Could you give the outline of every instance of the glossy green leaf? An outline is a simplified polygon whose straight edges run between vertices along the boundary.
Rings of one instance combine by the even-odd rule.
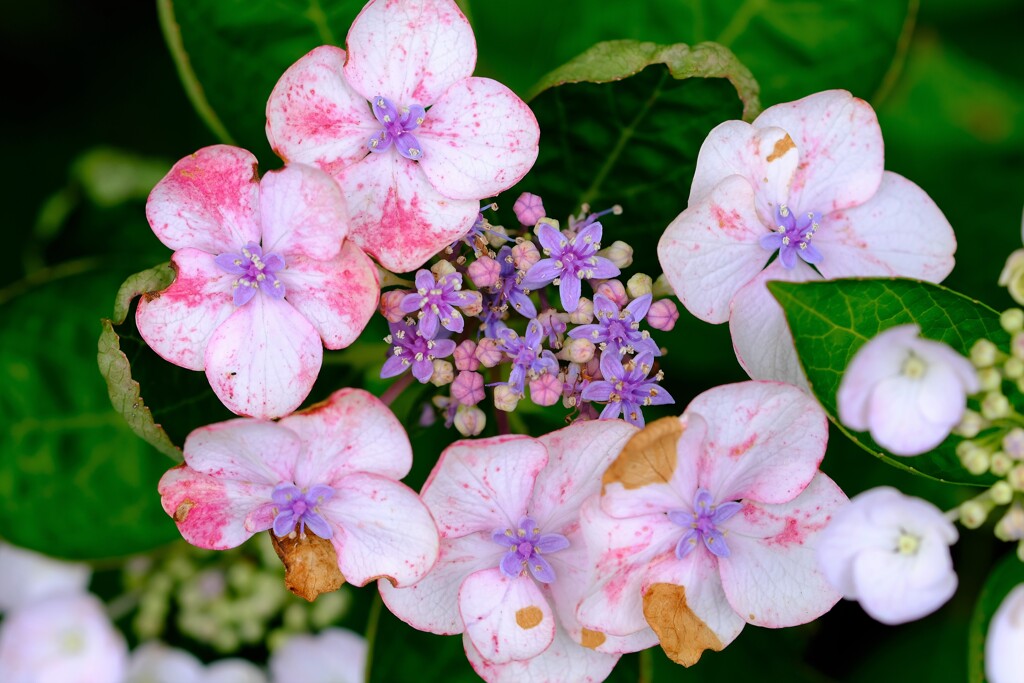
[[[0,378],[6,390],[0,394],[0,430],[5,436],[0,468],[0,526],[3,536],[16,544],[56,556],[77,559],[95,559],[148,551],[179,536],[173,523],[161,508],[155,486],[169,463],[128,429],[120,415],[111,408],[103,382],[96,370],[94,340],[100,315],[122,275],[116,272],[94,271],[42,285],[0,307],[0,345],[5,350],[0,361]]]
[[[972,616],[968,638],[968,682],[973,683],[983,683],[986,679],[984,668],[984,650],[986,637],[992,617],[1010,591],[1024,582],[1024,563],[1014,553],[1010,553],[993,569],[986,581],[977,602]]]
[[[597,45],[543,78],[530,102],[541,128],[540,155],[532,172],[508,196],[524,190],[541,194],[549,211],[570,211],[585,203],[598,210],[621,204],[627,212],[621,219],[609,219],[608,226],[622,220],[630,229],[615,236],[637,244],[647,240],[656,241],[665,227],[684,208],[699,148],[710,129],[725,120],[757,114],[757,87],[747,70],[728,50],[714,44],[661,46],[633,41],[617,41]],[[637,267],[656,269],[654,249],[636,249]]]
[[[836,396],[842,375],[853,356],[863,344],[883,330],[900,324],[917,323],[924,337],[939,340],[965,355],[976,340],[986,338],[1006,349],[1009,343],[1008,335],[1000,326],[998,313],[984,304],[939,285],[911,280],[886,278],[882,279],[852,279],[801,283],[769,282],[769,289],[784,309],[800,360],[812,389],[834,423],[860,446],[890,464],[908,471],[943,481],[974,485],[988,485],[994,480],[990,477],[975,477],[963,468],[955,452],[959,437],[951,436],[931,452],[911,457],[898,457],[887,453],[865,433],[848,430],[838,422]]]

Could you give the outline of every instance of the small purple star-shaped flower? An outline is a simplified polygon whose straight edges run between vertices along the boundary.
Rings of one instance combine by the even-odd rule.
[[[556,533],[541,534],[534,519],[524,516],[519,521],[516,529],[497,529],[492,532],[492,540],[508,550],[499,563],[499,567],[503,575],[511,579],[517,578],[528,569],[535,579],[542,583],[549,584],[555,582],[556,576],[553,568],[541,555],[567,549],[570,543],[566,536]]]
[[[272,298],[280,299],[286,295],[285,286],[277,276],[278,272],[285,269],[286,265],[283,257],[276,253],[263,253],[261,246],[251,241],[238,253],[222,253],[214,259],[215,264],[228,273],[239,277],[232,282],[234,306],[241,306],[249,302],[255,295],[258,289]]]
[[[464,321],[460,312],[454,308],[470,306],[474,301],[462,289],[462,273],[452,272],[438,278],[428,269],[420,269],[415,276],[416,291],[405,296],[400,303],[399,307],[402,312],[411,314],[417,312],[419,317],[419,334],[428,339],[436,338],[440,325],[452,332],[462,332],[464,328]]]
[[[654,380],[647,378],[653,366],[653,355],[647,351],[638,355],[632,360],[630,369],[625,368],[618,354],[603,353],[600,360],[601,371],[604,379],[591,382],[581,393],[582,399],[590,401],[603,402],[607,404],[600,414],[600,419],[615,419],[621,412],[626,420],[638,427],[644,427],[645,423],[641,410],[643,406],[670,404],[675,402],[670,394],[656,383],[660,376],[660,371]]]
[[[297,524],[299,525],[299,535],[304,537],[307,525],[311,531],[321,538],[330,539],[333,535],[333,529],[319,513],[319,505],[331,499],[335,492],[332,487],[321,484],[313,486],[304,492],[292,483],[283,483],[275,487],[271,496],[278,510],[273,522],[273,531],[276,536],[283,537],[292,532]]]
[[[380,377],[387,378],[398,376],[411,366],[413,376],[422,383],[428,382],[433,374],[433,360],[446,357],[452,354],[456,346],[455,341],[448,339],[428,339],[419,334],[416,326],[407,320],[396,323],[390,323],[391,334],[384,339],[388,344],[392,344],[391,355],[383,365]]]
[[[547,223],[540,223],[536,229],[536,235],[548,258],[540,259],[526,274],[522,285],[528,289],[536,289],[558,280],[561,303],[565,311],[570,313],[576,311],[581,293],[581,280],[586,279],[605,279],[620,275],[620,270],[608,259],[597,255],[602,235],[603,228],[598,221],[585,226],[572,238]]]
[[[681,510],[672,510],[667,513],[668,517],[673,523],[690,529],[678,542],[675,549],[676,558],[683,559],[696,548],[698,541],[702,541],[707,549],[715,556],[725,558],[731,555],[725,540],[725,534],[716,526],[731,518],[742,509],[742,503],[731,501],[715,505],[712,494],[706,489],[700,487],[695,494],[692,512]]]
[[[417,161],[423,158],[423,149],[417,139],[411,132],[417,128],[424,122],[426,115],[424,107],[414,104],[401,110],[387,98],[378,96],[373,99],[372,110],[378,122],[384,127],[370,139],[368,146],[370,151],[378,153],[388,150],[393,142],[400,155],[411,160]]]
[[[776,230],[760,238],[760,245],[770,251],[779,250],[779,257],[785,269],[794,269],[798,256],[808,264],[816,264],[821,262],[823,257],[820,251],[812,244],[812,240],[819,227],[822,217],[820,212],[808,212],[797,215],[784,205],[776,207]]]
[[[647,352],[654,356],[661,356],[661,350],[646,331],[639,331],[639,323],[643,320],[651,306],[652,296],[648,294],[638,297],[621,310],[617,304],[601,293],[594,296],[594,311],[597,323],[578,326],[569,332],[569,337],[588,339],[603,350],[615,351],[620,355],[636,352]]]
[[[511,357],[513,367],[507,384],[516,394],[523,395],[526,376],[534,377],[544,372],[558,373],[559,365],[553,353],[542,346],[544,337],[542,327],[536,318],[528,323],[526,334],[522,337],[509,327],[498,331],[499,347]]]

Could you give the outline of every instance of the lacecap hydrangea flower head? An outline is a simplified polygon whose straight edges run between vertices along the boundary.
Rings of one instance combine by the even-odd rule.
[[[716,324],[728,321],[738,359],[751,378],[804,382],[782,311],[764,285],[769,280],[799,281],[857,276],[899,276],[939,282],[953,269],[956,242],[951,226],[933,201],[915,183],[885,170],[881,130],[871,105],[845,91],[833,89],[766,109],[752,124],[729,120],[713,129],[701,147],[687,207],[666,229],[657,249],[666,276],[685,307],[699,319]]]
[[[470,25],[453,0],[371,0],[356,18],[347,36],[347,51],[331,46],[318,47],[286,70],[272,93],[267,106],[267,134],[273,148],[285,161],[315,164],[335,177],[347,197],[352,223],[352,239],[388,269],[399,273],[412,270],[468,232],[479,215],[480,201],[513,186],[532,166],[538,154],[539,128],[531,109],[509,89],[492,79],[472,77],[476,61],[476,44]]]

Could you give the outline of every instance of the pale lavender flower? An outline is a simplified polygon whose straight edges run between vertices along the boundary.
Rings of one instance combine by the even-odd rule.
[[[662,355],[660,349],[646,331],[640,331],[639,325],[646,315],[651,305],[652,296],[648,294],[637,298],[621,310],[617,304],[602,294],[594,296],[594,311],[597,323],[579,326],[569,332],[569,337],[587,339],[605,350],[614,351],[620,355],[636,352],[647,352],[654,356]]]
[[[561,302],[564,310],[570,313],[577,309],[581,292],[581,280],[586,279],[603,279],[619,276],[620,270],[608,259],[597,255],[602,235],[602,226],[598,221],[587,225],[571,238],[548,223],[540,223],[536,229],[536,234],[548,258],[541,259],[527,272],[522,285],[530,290],[545,286],[558,278]]]
[[[648,352],[637,355],[631,362],[631,367],[627,369],[617,354],[606,353],[602,354],[600,364],[603,379],[591,382],[581,393],[582,400],[601,402],[607,404],[600,414],[600,419],[614,419],[621,413],[628,422],[642,428],[645,423],[641,410],[643,406],[670,404],[675,402],[670,394],[656,383],[660,376],[660,371],[654,380],[647,378],[653,366],[653,355]]]
[[[524,391],[524,384],[527,377],[534,377],[544,372],[558,372],[559,364],[553,353],[543,348],[543,330],[539,322],[534,318],[528,324],[526,334],[520,337],[514,330],[507,328],[498,331],[499,347],[511,357],[513,366],[507,384],[515,393],[522,395]]]
[[[434,339],[437,335],[440,325],[452,332],[462,332],[464,328],[464,321],[461,313],[454,307],[465,308],[476,302],[475,298],[462,290],[462,273],[454,272],[436,278],[430,270],[420,269],[415,276],[416,291],[408,294],[401,300],[400,309],[405,313],[419,313],[419,334],[428,339]]]
[[[447,339],[427,339],[419,334],[416,325],[405,321],[390,324],[391,334],[384,340],[392,346],[391,350],[392,354],[384,364],[381,371],[381,378],[395,377],[411,367],[415,378],[422,383],[428,382],[433,372],[433,360],[447,357],[453,353],[456,345],[454,341]]]

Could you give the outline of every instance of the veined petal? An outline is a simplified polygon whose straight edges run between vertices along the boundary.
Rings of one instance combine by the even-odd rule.
[[[686,415],[699,415],[707,424],[707,434],[703,442],[699,465],[701,485],[710,492],[713,500],[721,502],[745,499],[769,503],[785,503],[799,495],[816,474],[825,452],[828,434],[827,419],[823,410],[810,395],[791,385],[773,382],[742,382],[713,388],[697,396],[686,409]]]
[[[159,483],[158,488],[164,510],[173,518],[186,541],[198,547],[221,550],[238,546],[257,532],[270,528],[273,521],[272,485],[242,482],[197,472],[184,464],[165,472]]]
[[[285,301],[259,295],[235,312],[219,326],[211,337],[205,355],[205,369],[212,388],[222,402],[235,413],[265,419],[279,417],[295,410],[307,396],[320,370],[323,348],[319,335],[313,326],[290,304]]]
[[[816,280],[821,278],[813,269],[798,258],[793,268],[787,270],[778,259],[736,293],[731,305],[729,327],[738,361],[752,379],[782,381],[804,388],[808,386],[797,356],[783,310],[768,290],[765,283],[774,280],[797,282]]]
[[[298,434],[280,424],[247,419],[235,419],[198,428],[189,434],[184,445],[184,458],[189,467],[201,473],[209,474],[221,479],[234,480],[244,483],[266,485],[272,488],[283,482],[294,481],[297,462],[304,448]]]
[[[378,271],[371,260],[352,242],[344,241],[341,250],[333,259],[323,261],[305,257],[295,257],[279,275],[286,288],[286,299],[317,331],[326,347],[330,349],[345,348],[358,338],[375,311],[379,297]]]
[[[551,607],[533,579],[527,577],[507,578],[497,568],[481,570],[466,578],[459,591],[459,607],[465,626],[465,634],[484,658],[498,664],[534,657],[548,648],[554,638],[555,620]]]
[[[263,253],[276,252],[284,257],[289,268],[293,267],[291,261],[300,256],[325,261],[336,257],[348,230],[348,218],[342,193],[332,177],[314,167],[294,163],[264,175],[260,185],[260,198]]]
[[[810,95],[797,101],[775,105],[765,110],[753,123],[755,128],[776,127],[787,131],[799,150],[800,164],[794,175],[790,191],[790,204],[799,210],[818,211],[824,214],[862,204],[874,195],[881,181],[884,162],[883,140],[875,112],[868,103],[842,90],[831,90]]]
[[[468,634],[463,637],[464,648],[469,662],[480,677],[489,683],[564,682],[587,683],[600,683],[608,678],[620,655],[600,652],[580,645],[560,625],[556,625],[555,635],[549,647],[538,655],[522,660],[514,660],[499,664],[485,658],[474,645]]]
[[[424,123],[416,132],[425,150],[420,165],[427,178],[442,195],[453,198],[477,200],[495,195],[515,184],[530,170],[538,156],[539,128],[535,117],[527,104],[505,86],[491,79],[474,77],[462,80],[448,88],[432,107]]]
[[[870,200],[856,207],[824,215],[813,242],[821,249],[822,261],[816,266],[826,278],[892,276],[915,278],[939,283],[953,270],[956,239],[949,222],[928,195],[915,184],[895,173],[885,172],[877,192]]]
[[[816,550],[818,536],[835,512],[847,501],[847,497],[831,479],[819,472],[801,494],[789,502],[778,505],[764,505],[747,500],[741,513],[722,524],[731,554],[729,558],[718,562],[723,590],[736,613],[749,623],[770,628],[788,627],[812,621],[828,611],[842,597],[826,580],[818,565]]]
[[[160,241],[173,250],[191,247],[216,255],[228,251],[235,251],[250,242],[259,242],[260,232],[257,215],[259,208],[257,160],[251,153],[243,149],[226,145],[216,145],[203,148],[177,162],[168,173],[154,188],[147,201],[146,212],[150,224]]]
[[[527,436],[508,435],[489,438],[457,441],[444,450],[420,494],[436,520],[440,534],[444,537],[456,537],[479,531],[489,532],[504,526],[512,528],[525,513],[538,476],[548,462],[547,450],[540,441]]]
[[[403,484],[375,474],[355,473],[334,482],[335,496],[320,506],[321,514],[336,531],[331,541],[337,552],[340,570],[348,582],[360,587],[372,580],[384,578],[401,588],[422,579],[438,559],[439,543],[436,528],[430,514],[417,495]]]
[[[427,260],[467,232],[479,213],[479,202],[475,200],[452,200],[440,195],[429,182],[417,164],[396,154],[374,154],[342,171],[336,178],[343,188],[350,213],[350,238],[386,268],[395,272],[408,272],[424,264]]]
[[[378,581],[378,586],[382,597],[389,610],[401,619],[415,628],[443,635],[462,633],[464,629],[462,618],[458,608],[458,594],[463,581],[474,572],[495,567],[504,551],[502,547],[492,541],[486,533],[480,532],[454,539],[446,538],[441,540],[439,557],[433,568],[419,581],[405,588],[396,588],[385,580]]]
[[[175,280],[168,288],[157,293],[144,294],[139,301],[136,316],[136,324],[140,334],[149,346],[165,360],[191,370],[203,370],[205,363],[205,353],[211,336],[216,328],[234,312],[232,289],[233,276],[225,272],[214,263],[214,256],[198,249],[186,248],[175,252],[171,259],[171,265],[176,271]]]
[[[758,242],[769,230],[757,216],[754,205],[754,189],[743,176],[733,175],[720,182],[701,200],[684,211],[668,227],[658,243],[658,257],[665,274],[684,306],[698,318],[715,324],[729,319],[729,304],[736,292],[751,280],[762,270],[770,255]]]
[[[355,91],[344,78],[343,69],[346,58],[345,50],[325,44],[314,49],[287,69],[275,85],[267,104],[267,134],[271,147],[284,161],[315,165],[332,175],[367,155],[367,140],[380,129],[370,111],[366,98]]]
[[[330,485],[344,477],[357,472],[370,473],[397,480],[408,474],[412,461],[412,449],[405,431],[391,410],[377,398],[362,389],[347,389],[337,390],[325,401],[282,419],[279,424],[295,432],[304,441],[304,455],[297,465],[294,481],[302,487],[322,483]]]
[[[433,104],[449,86],[471,75],[475,67],[477,50],[471,26],[453,0],[374,0],[366,5],[351,26],[346,40],[349,52],[343,73],[351,86],[368,100],[378,95],[386,97],[403,106],[418,104],[425,107]]]

